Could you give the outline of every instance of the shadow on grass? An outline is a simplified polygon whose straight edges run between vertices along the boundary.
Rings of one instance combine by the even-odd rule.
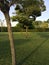
[[[37,50],[49,39],[44,40],[39,46],[38,46],[27,56],[16,65],[23,65],[24,62],[32,55],[34,55]]]
[[[45,32],[43,32],[39,33],[41,32],[37,33],[40,37],[45,38],[49,38],[49,33]]]
[[[29,39],[15,39],[14,41],[16,45],[22,45],[23,43],[23,45],[29,42],[31,40]]]
[[[0,41],[0,65],[11,65],[11,56],[10,49],[10,45],[8,40],[4,41]]]

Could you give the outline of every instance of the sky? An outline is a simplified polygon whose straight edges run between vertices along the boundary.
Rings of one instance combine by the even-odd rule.
[[[36,18],[36,20],[39,20],[44,21],[48,19],[49,19],[49,0],[44,0],[46,8],[46,11],[42,12],[41,16]],[[10,15],[10,16],[14,15],[12,14],[15,10],[14,11],[14,7],[13,5],[10,9],[10,13],[9,11]],[[0,18],[1,20],[5,20],[5,18],[2,12],[0,10]]]
[[[14,15],[13,14],[14,11],[15,13],[14,6],[11,6],[10,9],[9,14],[10,12],[10,16]],[[0,10],[0,19],[2,20],[6,19],[5,18],[2,12]]]
[[[47,21],[45,20],[49,19],[49,0],[44,0],[46,8],[46,11],[42,12],[41,16],[36,18],[38,19],[37,20]]]
[[[0,10],[0,22],[1,20],[0,25],[0,27],[2,22],[3,24],[3,26],[7,26],[6,23],[4,15]],[[13,13],[15,12],[14,7],[15,6],[11,6],[10,11],[9,10],[10,17],[14,15]],[[15,26],[17,26],[15,25],[19,22],[11,22],[13,28],[13,26]]]

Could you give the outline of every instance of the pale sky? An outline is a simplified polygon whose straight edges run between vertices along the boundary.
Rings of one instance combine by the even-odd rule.
[[[14,11],[14,6],[11,6],[9,13],[10,13],[10,16],[14,15],[12,14],[15,10]],[[0,19],[4,20],[5,18],[2,12],[0,10]]]
[[[0,27],[1,25],[1,21],[3,24],[3,26],[7,26],[6,23],[5,18],[2,12],[0,10],[0,20],[1,18]],[[9,14],[10,12],[10,16],[11,16],[15,15],[12,13],[15,12],[14,7],[15,6],[11,6],[10,10]],[[19,22],[11,22],[12,26],[17,26],[15,25]],[[3,20],[4,20],[4,21],[3,22]]]
[[[43,21],[49,19],[49,0],[44,0],[46,7],[46,11],[43,12],[41,16],[36,19],[38,20],[42,20]]]
[[[42,20],[43,21],[49,19],[49,0],[44,0],[45,2],[46,7],[46,11],[42,13],[43,14],[39,17],[37,17],[37,20]],[[11,13],[14,12],[14,8],[13,5],[10,9],[10,16],[14,15]],[[3,14],[0,10],[0,19],[3,20],[5,19]]]

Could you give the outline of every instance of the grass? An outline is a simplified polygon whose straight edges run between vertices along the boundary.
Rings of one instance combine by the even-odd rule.
[[[16,53],[16,59],[17,65],[49,65],[49,32],[31,32],[27,35],[29,35],[27,39],[25,37],[25,33],[19,32],[18,33],[16,32],[12,34],[14,34],[14,38]],[[7,33],[3,32],[5,33],[0,33],[0,65],[11,65],[11,59],[10,46],[8,37]]]

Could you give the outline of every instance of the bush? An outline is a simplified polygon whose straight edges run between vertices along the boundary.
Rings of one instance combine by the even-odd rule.
[[[7,27],[0,27],[0,32],[7,32]]]

